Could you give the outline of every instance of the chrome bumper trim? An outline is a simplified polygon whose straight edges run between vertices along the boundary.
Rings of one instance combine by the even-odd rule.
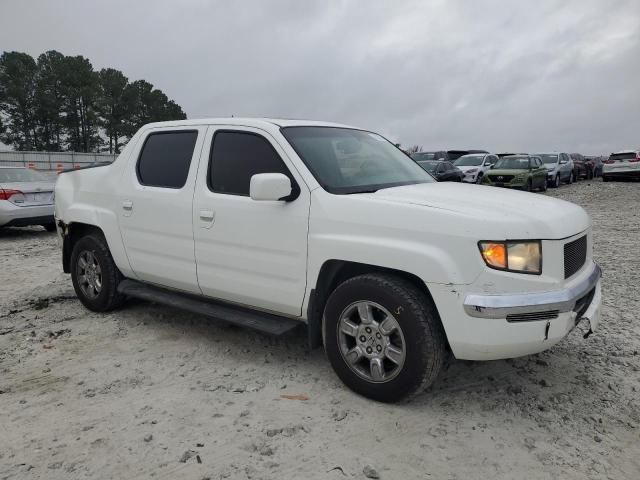
[[[486,318],[505,319],[507,315],[540,312],[551,310],[557,310],[561,313],[572,311],[577,301],[595,287],[601,276],[601,268],[593,261],[589,275],[577,284],[571,287],[556,291],[537,293],[501,295],[483,295],[471,294],[467,296],[463,304],[466,313],[472,317]]]

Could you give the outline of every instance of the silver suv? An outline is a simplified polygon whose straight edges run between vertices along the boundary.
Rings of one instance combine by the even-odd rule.
[[[556,188],[563,182],[570,184],[575,180],[574,168],[573,161],[567,153],[538,153],[534,155],[541,158],[543,163],[547,170],[547,182],[550,187]]]

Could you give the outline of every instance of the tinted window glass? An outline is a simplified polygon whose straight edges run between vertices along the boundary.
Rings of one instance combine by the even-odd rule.
[[[137,165],[138,179],[142,185],[170,188],[181,188],[185,185],[197,137],[197,131],[181,131],[177,132],[165,132],[149,134],[142,149]]]
[[[209,187],[213,192],[249,196],[250,180],[253,175],[263,173],[281,173],[292,179],[292,187],[295,182],[281,159],[270,143],[263,137],[256,134],[237,132],[217,132],[214,137],[209,168]]]

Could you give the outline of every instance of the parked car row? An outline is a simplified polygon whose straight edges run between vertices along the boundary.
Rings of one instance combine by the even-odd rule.
[[[604,181],[620,178],[640,178],[640,151],[630,150],[613,153],[606,160],[598,156],[587,156],[577,153],[554,152],[550,153],[512,153],[506,152],[495,154],[480,150],[449,150],[447,151],[417,152],[409,154],[419,165],[439,181],[448,181],[474,183],[532,190],[538,189],[544,191],[548,187],[557,188],[563,183],[568,184],[584,179],[591,179],[602,176]]]

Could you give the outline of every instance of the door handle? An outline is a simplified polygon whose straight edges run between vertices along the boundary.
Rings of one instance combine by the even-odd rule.
[[[131,211],[133,208],[133,202],[129,200],[125,200],[121,202],[121,205],[124,210]]]
[[[212,221],[214,218],[214,211],[210,210],[200,210],[199,212],[199,216],[201,220],[206,221]]]

